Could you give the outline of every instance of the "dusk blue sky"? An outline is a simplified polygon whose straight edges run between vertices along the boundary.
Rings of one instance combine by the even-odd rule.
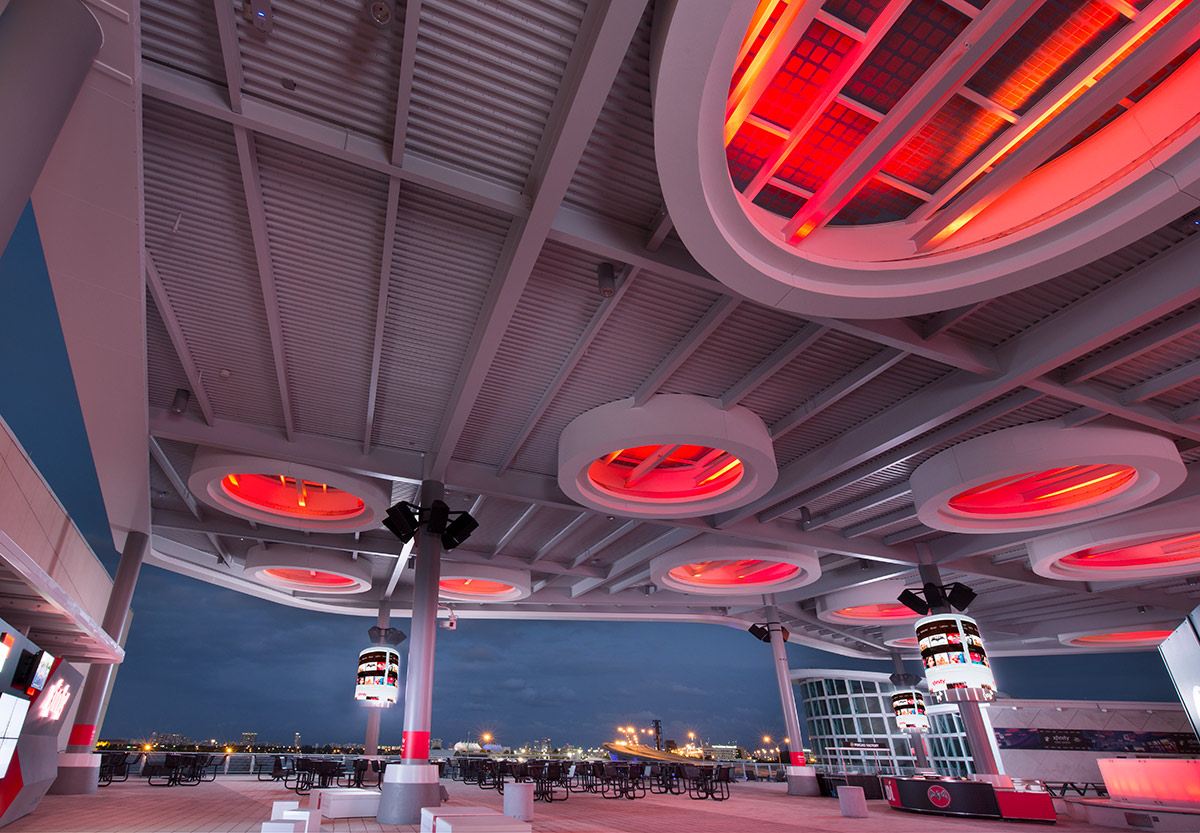
[[[438,631],[433,734],[449,743],[490,730],[502,744],[519,744],[539,737],[589,746],[613,738],[616,726],[662,718],[666,738],[682,739],[690,729],[706,740],[754,743],[764,734],[783,736],[783,721],[769,647],[737,629],[697,624],[461,620],[457,632]],[[146,566],[135,593],[133,623],[102,735],[106,737],[144,737],[154,730],[229,741],[253,730],[264,740],[288,740],[299,730],[306,744],[362,740],[367,717],[352,701],[355,664],[374,618],[320,614],[277,605]],[[0,411],[111,574],[116,560],[33,217],[28,209],[0,261]],[[1016,697],[1177,701],[1173,687],[1157,652],[994,659],[999,687]],[[791,668],[836,667],[891,671],[890,663],[870,663],[793,645],[788,647]],[[397,706],[384,716],[382,742],[399,743],[403,711]],[[408,619],[392,623],[407,633]]]

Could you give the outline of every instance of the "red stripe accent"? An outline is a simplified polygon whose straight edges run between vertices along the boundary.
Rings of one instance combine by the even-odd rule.
[[[68,746],[91,746],[94,740],[97,728],[95,725],[81,724],[75,724],[72,728],[68,741]]]
[[[800,766],[807,765],[803,751],[799,752],[789,752],[790,761],[792,765]]]
[[[402,739],[402,747],[401,758],[406,761],[417,760],[428,760],[430,748],[430,731],[404,731]]]

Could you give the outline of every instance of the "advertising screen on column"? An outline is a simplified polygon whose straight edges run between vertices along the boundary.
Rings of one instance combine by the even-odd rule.
[[[930,692],[939,693],[950,689],[977,688],[995,692],[995,682],[980,635],[977,623],[970,617],[954,614],[936,614],[919,619],[915,624],[916,634]]]
[[[929,725],[923,695],[918,691],[914,690],[896,691],[892,696],[892,706],[898,727],[902,729],[915,729],[927,732]]]
[[[398,702],[399,687],[400,659],[398,651],[384,647],[371,647],[360,652],[355,693],[355,699],[368,706],[386,708]]]

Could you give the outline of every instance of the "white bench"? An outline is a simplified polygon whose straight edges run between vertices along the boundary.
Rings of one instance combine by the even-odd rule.
[[[488,807],[478,806],[443,806],[421,808],[421,833],[490,833],[531,833],[531,826],[524,822],[509,818]]]
[[[373,817],[377,816],[381,793],[378,789],[355,788],[315,789],[315,799],[310,799],[310,806],[319,811],[324,818],[332,819]]]
[[[275,801],[272,806],[272,812],[270,821],[262,822],[261,833],[318,833],[321,828],[321,813],[316,810],[299,810],[299,802],[291,801]]]

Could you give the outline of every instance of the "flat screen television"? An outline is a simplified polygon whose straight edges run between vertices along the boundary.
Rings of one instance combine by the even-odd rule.
[[[1192,620],[1186,620],[1159,645],[1159,652],[1163,658],[1181,700],[1190,718],[1194,732],[1200,737],[1200,640]]]

